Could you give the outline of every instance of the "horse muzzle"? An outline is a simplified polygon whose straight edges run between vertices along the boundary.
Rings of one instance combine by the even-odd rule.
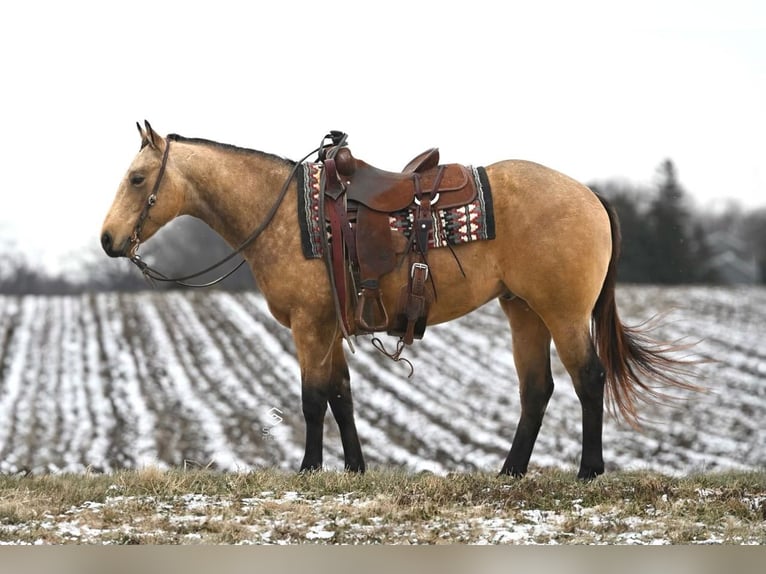
[[[128,240],[126,240],[118,247],[115,246],[112,235],[106,230],[101,237],[101,246],[107,255],[114,258],[126,256],[127,252]]]

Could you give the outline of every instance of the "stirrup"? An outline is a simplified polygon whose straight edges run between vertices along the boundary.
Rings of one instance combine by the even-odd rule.
[[[355,318],[358,325],[364,330],[370,332],[376,332],[386,330],[389,320],[385,307],[383,303],[381,294],[378,289],[362,288],[361,297],[358,304]]]

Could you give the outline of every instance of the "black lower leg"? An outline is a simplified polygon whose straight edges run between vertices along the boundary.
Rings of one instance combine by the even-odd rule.
[[[302,396],[303,412],[306,425],[306,437],[304,458],[301,464],[300,471],[309,471],[321,469],[323,456],[323,425],[328,401],[326,391],[304,383],[302,389]]]
[[[344,379],[341,388],[331,395],[329,403],[339,428],[344,454],[344,466],[347,471],[358,472],[364,472],[366,468],[355,424],[352,397],[348,379]]]
[[[591,480],[604,472],[604,465],[602,447],[603,415],[605,372],[603,367],[594,350],[586,364],[580,371],[578,384],[576,390],[581,403],[582,411],[582,455],[578,478],[585,480]]]

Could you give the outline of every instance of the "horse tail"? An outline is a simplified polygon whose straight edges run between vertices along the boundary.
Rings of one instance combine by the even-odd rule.
[[[656,326],[656,317],[635,327],[623,325],[618,314],[615,296],[617,269],[621,243],[621,232],[617,215],[612,206],[603,198],[597,195],[608,215],[611,229],[612,252],[606,277],[592,313],[592,331],[597,352],[606,372],[605,398],[608,411],[613,415],[620,415],[633,427],[640,427],[640,418],[637,409],[639,403],[651,404],[666,403],[674,397],[665,390],[674,389],[700,391],[704,389],[686,381],[694,373],[692,366],[700,361],[677,356],[694,345],[677,341],[669,343],[655,341],[649,334]]]

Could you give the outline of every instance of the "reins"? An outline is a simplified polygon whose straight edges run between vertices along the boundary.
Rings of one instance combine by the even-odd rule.
[[[318,153],[318,161],[334,166],[335,155],[345,145],[347,134],[337,131],[332,131],[323,137],[319,146],[308,153],[295,163],[275,200],[263,220],[243,242],[228,255],[215,263],[197,272],[187,275],[175,277],[169,277],[143,261],[137,252],[141,242],[140,236],[151,209],[156,203],[168,162],[171,142],[178,141],[178,136],[172,133],[167,136],[159,170],[154,185],[138,218],[130,239],[129,259],[141,272],[149,282],[174,283],[187,288],[205,288],[214,286],[226,279],[234,273],[246,262],[244,258],[233,268],[217,278],[206,283],[192,283],[188,281],[207,274],[225,264],[244,251],[267,229],[286,197],[290,184],[305,161],[314,153]],[[335,295],[333,299],[337,319],[336,326],[340,326],[341,335],[348,345],[352,353],[355,351],[350,334],[345,326],[329,257],[330,252],[326,234],[322,234],[322,242],[332,291]],[[410,369],[409,377],[413,377],[414,367],[408,359],[401,357],[404,347],[404,342],[401,338],[394,353],[387,352],[381,340],[376,337],[372,341],[374,347],[390,359],[407,364]],[[327,170],[323,168],[320,180],[320,220],[324,220],[324,190],[327,184]],[[326,361],[332,351],[331,346],[322,362]],[[330,170],[337,178],[337,172]],[[324,143],[329,139],[331,143]]]
[[[130,238],[131,246],[129,258],[131,262],[137,266],[148,281],[175,283],[181,286],[192,288],[205,288],[213,286],[223,281],[239,269],[247,261],[243,259],[235,267],[212,281],[205,283],[189,283],[188,281],[202,276],[222,266],[244,251],[262,234],[272,221],[287,194],[290,184],[306,159],[313,154],[320,152],[326,147],[324,143],[328,136],[322,139],[320,146],[312,150],[296,162],[284,183],[275,201],[258,227],[230,254],[206,268],[192,274],[175,277],[169,277],[151,266],[141,259],[137,252],[139,246],[141,242],[140,235],[150,210],[156,203],[162,180],[166,170],[171,142],[177,140],[178,136],[171,134],[166,137],[166,143],[156,181],[138,218],[133,232]]]

